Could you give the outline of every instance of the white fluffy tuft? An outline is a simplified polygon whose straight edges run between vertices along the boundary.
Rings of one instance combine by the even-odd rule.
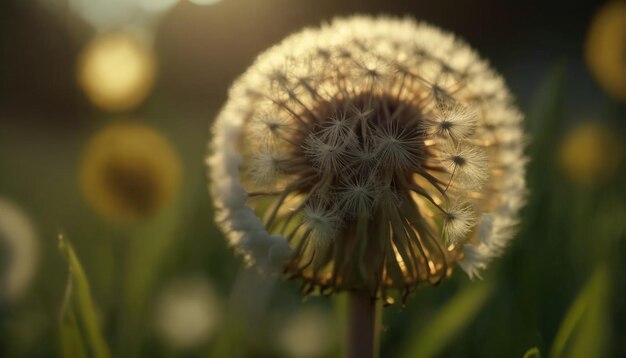
[[[468,235],[473,228],[476,222],[475,214],[471,206],[468,202],[459,202],[451,205],[444,209],[443,218],[443,226],[442,233],[447,244],[457,244],[462,243],[468,239]]]

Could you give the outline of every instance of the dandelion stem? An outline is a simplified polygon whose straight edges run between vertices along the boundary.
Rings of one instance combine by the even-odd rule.
[[[369,293],[362,291],[350,291],[348,294],[347,355],[348,358],[377,358],[379,355],[379,346],[378,342],[380,322],[380,316],[376,312],[380,310],[380,305],[373,301]]]

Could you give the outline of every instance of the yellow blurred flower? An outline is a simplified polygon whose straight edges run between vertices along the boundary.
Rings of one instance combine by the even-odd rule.
[[[626,102],[626,2],[622,1],[614,1],[606,4],[598,11],[592,21],[588,34],[586,45],[586,59],[592,73],[603,89],[618,100]]]
[[[118,122],[110,125],[94,136],[85,149],[80,170],[81,187],[85,198],[100,215],[115,220],[123,221],[146,218],[154,214],[174,196],[179,184],[181,170],[178,158],[168,141],[152,129],[138,123],[128,122]]]
[[[573,182],[584,185],[594,185],[611,178],[619,167],[624,157],[624,142],[614,134],[613,130],[606,125],[599,122],[585,122],[577,126],[568,132],[561,145],[559,155],[560,163],[565,174]]]
[[[102,109],[115,112],[130,110],[143,102],[153,86],[156,73],[156,61],[155,56],[147,44],[128,34],[120,33],[113,33],[96,37],[88,44],[79,57],[78,68],[78,81],[92,103]]]
[[[0,260],[2,264],[0,267],[0,304],[5,301],[10,303],[16,300],[25,292],[35,273],[38,259],[38,242],[36,236],[35,230],[31,221],[15,204],[0,197]]]

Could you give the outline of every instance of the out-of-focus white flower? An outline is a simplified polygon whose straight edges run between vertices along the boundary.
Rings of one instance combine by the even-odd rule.
[[[372,296],[388,298],[387,289],[396,289],[408,293],[420,282],[438,283],[450,274],[455,261],[473,278],[504,248],[515,232],[517,217],[525,196],[525,135],[521,127],[522,117],[501,77],[464,42],[435,27],[408,19],[356,17],[335,20],[318,28],[305,29],[266,51],[232,86],[228,100],[215,123],[207,161],[218,224],[248,261],[266,269],[283,270],[289,277],[302,279],[304,290],[368,290]],[[485,221],[489,217],[489,229],[478,230],[477,226]]]
[[[313,307],[307,307],[298,311],[292,316],[285,320],[283,325],[278,334],[278,345],[288,357],[299,358],[310,358],[326,356],[337,342],[336,322],[334,322],[334,318],[328,311],[321,308]]]
[[[156,330],[160,337],[169,345],[174,348],[183,350],[193,348],[207,342],[213,335],[218,327],[221,320],[222,313],[219,301],[212,288],[207,281],[199,279],[180,279],[169,284],[159,295],[156,307]]]
[[[16,205],[6,199],[0,198],[0,260],[3,264],[0,268],[0,304],[4,301],[9,303],[15,301],[24,293],[35,274],[38,260],[38,243],[35,230],[31,221]]]

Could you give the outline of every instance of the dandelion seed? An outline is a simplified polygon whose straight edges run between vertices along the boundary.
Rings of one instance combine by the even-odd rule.
[[[346,147],[347,143],[344,141],[325,141],[315,135],[311,134],[306,140],[304,144],[304,149],[305,153],[310,159],[316,169],[320,171],[325,171],[329,170],[335,172],[339,172],[345,167]]]
[[[337,232],[340,223],[336,211],[337,209],[333,207],[329,208],[325,208],[321,205],[309,205],[304,209],[303,220],[307,229],[311,231],[317,249],[324,252],[330,248]]]
[[[281,140],[284,140],[289,134],[291,127],[289,120],[282,116],[267,112],[265,113],[258,113],[252,120],[250,126],[251,126],[250,133],[254,136],[255,140],[265,144],[269,148],[273,148],[280,144]]]
[[[466,188],[476,189],[481,187],[488,177],[488,160],[484,149],[480,147],[465,143],[460,143],[456,145],[447,143],[441,145],[442,156],[441,161],[452,175],[451,181],[455,181]]]
[[[375,111],[373,108],[367,108],[370,106],[355,106],[353,104],[348,113],[350,114],[352,118],[358,121],[363,124],[368,122],[371,116]]]
[[[343,144],[351,140],[353,134],[352,127],[356,118],[348,118],[346,111],[340,111],[340,112],[333,114],[320,130],[319,135],[320,138],[327,143],[338,144]]]
[[[443,214],[443,224],[442,233],[446,241],[446,245],[454,244],[458,244],[467,237],[467,235],[474,226],[475,222],[474,213],[469,204],[462,202],[463,203],[458,203],[446,208]]]
[[[422,150],[424,139],[424,135],[420,133],[419,128],[402,128],[397,123],[393,122],[383,126],[375,128],[372,136],[375,147],[374,152],[382,164],[400,170],[406,170],[412,167],[419,166],[424,157]]]
[[[432,126],[431,130],[434,135],[443,138],[457,140],[462,140],[468,138],[476,128],[477,113],[472,107],[464,106],[456,102],[450,103],[444,102],[437,104],[433,114],[433,118],[428,121]]]
[[[248,173],[257,183],[264,185],[272,182],[282,173],[281,166],[281,159],[276,155],[266,150],[254,154],[251,159],[250,167]]]
[[[230,240],[247,259],[263,269],[284,272],[288,277],[302,280],[305,293],[350,290],[365,291],[389,301],[388,290],[400,290],[405,295],[421,283],[439,283],[449,275],[455,262],[472,277],[478,277],[489,261],[500,254],[514,234],[519,210],[524,203],[525,137],[521,128],[521,116],[502,79],[467,44],[432,26],[407,19],[352,17],[293,35],[261,55],[231,89],[230,98],[215,122],[208,163],[218,220]],[[260,117],[289,119],[288,129],[273,137],[272,153],[281,157],[283,173],[275,178],[239,170],[239,163],[247,169],[267,147],[267,141],[259,139],[272,135],[272,127],[253,125]],[[268,195],[262,201],[248,195],[260,181],[266,182]],[[479,217],[491,220],[479,230]]]
[[[364,176],[359,178],[355,178],[338,187],[340,204],[339,204],[345,214],[350,216],[369,215],[372,209],[372,205],[376,195],[376,190],[375,183],[370,179],[366,179]]]
[[[468,244],[464,246],[464,255],[463,260],[459,261],[459,264],[466,272],[471,279],[476,278],[481,278],[481,270],[483,270],[487,267],[487,263],[490,261],[493,256],[490,249],[486,245],[482,244],[480,245]]]

